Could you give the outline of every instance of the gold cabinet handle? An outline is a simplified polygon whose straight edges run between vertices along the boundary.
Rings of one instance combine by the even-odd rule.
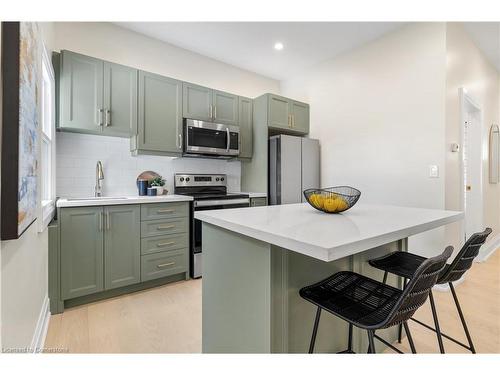
[[[157,265],[157,268],[161,269],[162,268],[170,266],[175,265],[175,262],[168,262],[170,263],[166,263]]]
[[[172,209],[159,209],[158,208],[157,213],[171,213],[175,211]]]
[[[103,110],[104,109],[100,108],[98,110],[98,124],[101,128],[103,125]]]
[[[157,230],[163,230],[175,228],[175,225],[163,225],[165,226],[159,225],[161,226],[157,226]]]
[[[157,245],[155,246],[159,247],[163,247],[173,245],[176,243],[173,241],[172,241],[170,242],[157,243]]]
[[[111,114],[110,109],[106,109],[105,112],[105,125],[106,127],[111,126]]]

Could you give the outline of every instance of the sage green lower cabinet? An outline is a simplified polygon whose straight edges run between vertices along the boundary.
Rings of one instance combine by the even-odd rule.
[[[103,220],[103,207],[79,207],[77,208],[66,208],[61,210],[60,224],[61,268],[61,291],[62,299],[69,299],[98,292],[104,290],[104,243]]]
[[[64,207],[58,209],[58,220],[52,223],[49,233],[49,291],[51,313],[55,314],[63,312],[65,305],[72,306],[108,297],[184,279],[188,279],[190,237],[189,202],[128,204],[103,206],[77,207]]]
[[[258,197],[254,198],[250,198],[250,206],[253,207],[263,206],[267,206],[267,198],[263,197]]]
[[[104,207],[105,228],[104,245],[104,266],[105,289],[107,290],[140,282],[140,256],[141,252],[140,233],[140,205],[120,205],[118,206],[108,206]]]

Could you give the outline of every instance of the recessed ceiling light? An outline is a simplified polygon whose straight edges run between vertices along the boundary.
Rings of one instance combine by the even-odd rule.
[[[283,49],[284,47],[283,43],[279,42],[276,42],[274,45],[274,49],[278,50],[279,51]]]

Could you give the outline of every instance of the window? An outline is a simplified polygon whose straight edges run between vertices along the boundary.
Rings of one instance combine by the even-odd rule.
[[[49,57],[45,48],[42,48],[41,80],[40,87],[40,162],[40,216],[40,231],[44,230],[50,222],[54,215],[55,209],[55,85],[54,74]]]

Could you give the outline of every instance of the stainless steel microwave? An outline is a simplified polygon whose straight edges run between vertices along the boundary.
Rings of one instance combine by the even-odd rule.
[[[223,157],[231,157],[238,156],[240,151],[240,136],[239,127],[213,123],[190,119],[186,119],[184,132],[185,136],[184,149],[184,154],[200,155],[205,155]]]

